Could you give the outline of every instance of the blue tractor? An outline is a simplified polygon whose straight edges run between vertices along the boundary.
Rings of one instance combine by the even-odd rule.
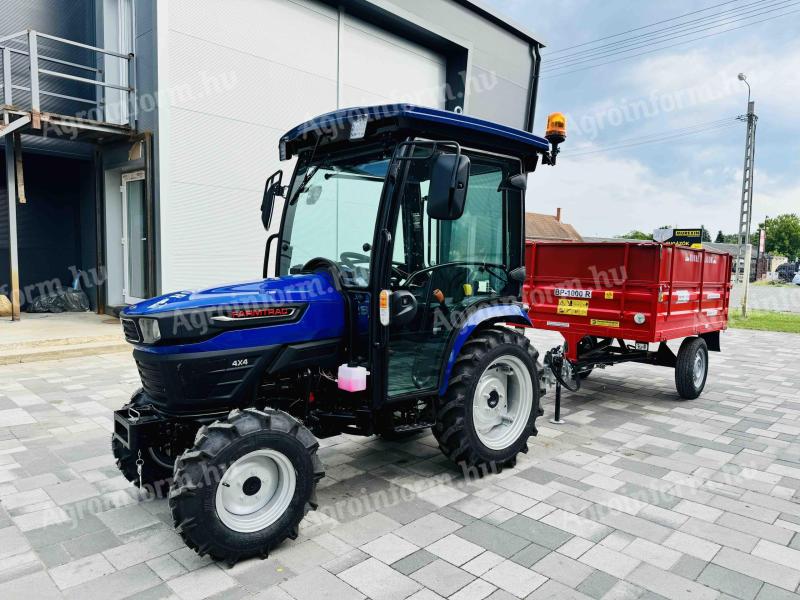
[[[431,427],[444,455],[473,472],[496,471],[513,464],[535,430],[546,379],[530,340],[505,324],[530,325],[520,294],[524,277],[524,192],[528,175],[540,163],[553,164],[564,136],[562,115],[550,116],[547,138],[460,114],[404,104],[334,111],[297,126],[280,138],[280,160],[297,159],[291,180],[285,186],[280,170],[268,179],[261,209],[265,229],[279,218],[280,228],[266,242],[262,280],[165,295],[129,307],[120,315],[143,385],[116,415],[112,446],[121,472],[131,481],[167,493],[176,528],[190,548],[229,563],[251,556],[264,556],[284,539],[297,537],[299,523],[315,503],[315,486],[324,475],[316,439],[344,433],[394,438]]]

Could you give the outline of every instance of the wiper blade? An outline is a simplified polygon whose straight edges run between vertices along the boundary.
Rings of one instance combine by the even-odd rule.
[[[366,174],[338,172],[336,173],[328,173],[323,176],[327,180],[334,178],[350,180],[365,180],[378,182],[382,182],[385,178],[381,176]]]
[[[306,186],[316,173],[319,168],[318,166],[314,166],[309,169],[306,173],[301,184],[293,195],[289,201],[290,205],[295,204],[300,194],[305,191]]]

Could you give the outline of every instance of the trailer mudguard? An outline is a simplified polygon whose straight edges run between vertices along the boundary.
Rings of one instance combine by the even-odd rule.
[[[477,329],[496,323],[514,323],[527,326],[532,326],[527,313],[520,304],[513,304],[489,305],[478,308],[470,313],[468,317],[463,321],[452,337],[448,347],[447,358],[440,379],[439,395],[443,396],[447,390],[453,366],[463,345]]]

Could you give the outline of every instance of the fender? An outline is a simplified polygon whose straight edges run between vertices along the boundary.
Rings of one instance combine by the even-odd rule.
[[[456,359],[462,347],[476,329],[500,322],[508,322],[531,326],[531,322],[527,313],[520,304],[491,305],[480,308],[471,313],[452,337],[448,348],[447,359],[440,378],[439,396],[443,396],[447,390],[452,369]]]

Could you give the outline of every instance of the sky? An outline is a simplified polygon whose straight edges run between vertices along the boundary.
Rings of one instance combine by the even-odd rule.
[[[800,2],[793,0],[737,0],[701,13],[597,43],[604,44],[724,11],[732,11],[714,19],[743,19],[722,28],[728,29],[777,15],[783,16],[696,41],[686,41],[718,30],[699,31],[661,44],[674,47],[592,68],[566,73],[602,61],[586,62],[554,70],[559,61],[580,60],[583,56],[563,57],[594,46],[563,49],[719,4],[724,0],[484,0],[487,4],[532,32],[545,43],[534,132],[543,134],[548,113],[558,111],[567,114],[567,137],[555,168],[541,167],[530,178],[527,195],[527,210],[554,214],[557,207],[563,208],[563,220],[573,224],[583,236],[618,236],[635,229],[647,232],[662,226],[693,227],[704,225],[714,238],[718,230],[737,234],[746,126],[734,118],[746,113],[747,86],[736,78],[739,72],[746,73],[758,117],[753,194],[753,230],[766,217],[800,210],[800,66],[800,14]],[[617,148],[611,146],[640,143],[639,137],[672,134],[670,141]],[[734,125],[715,128],[724,118]],[[603,61],[627,55],[608,55]]]

